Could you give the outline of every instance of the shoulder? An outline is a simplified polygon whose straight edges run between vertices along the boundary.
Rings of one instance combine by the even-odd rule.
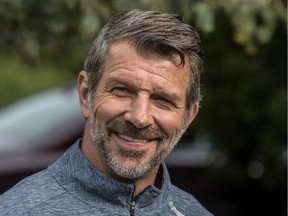
[[[26,178],[21,181],[16,185],[6,192],[0,196],[0,215],[6,216],[11,215],[26,215],[24,214],[37,206],[49,201],[56,197],[65,192],[62,188],[54,179],[50,174],[47,169],[40,172],[30,176]]]
[[[195,215],[208,216],[212,216],[212,214],[207,210],[199,203],[194,196],[189,193],[188,193],[173,185],[172,184],[171,192],[172,198],[172,202],[169,203],[170,206],[173,210],[173,208],[187,216],[189,215],[193,216]]]

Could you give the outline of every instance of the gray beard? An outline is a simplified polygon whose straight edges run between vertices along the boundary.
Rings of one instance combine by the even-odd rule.
[[[100,124],[96,121],[90,109],[90,117],[88,120],[90,124],[90,136],[95,145],[95,150],[100,152],[102,156],[104,161],[112,171],[116,175],[125,179],[137,179],[144,178],[158,165],[163,162],[165,158],[174,148],[177,144],[182,135],[182,131],[175,132],[173,136],[169,138],[161,129],[155,127],[147,130],[147,131],[135,128],[130,121],[128,126],[128,123],[123,120],[113,120],[106,125]],[[110,139],[109,128],[118,128],[114,130],[118,132],[123,130],[127,133],[135,134],[142,138],[156,137],[155,136],[163,137],[159,141],[156,150],[155,154],[146,162],[143,158],[146,152],[144,151],[140,151],[128,150],[119,146],[118,148],[118,152],[121,156],[121,158],[113,156],[112,151],[112,147],[110,143]],[[135,162],[131,165],[131,161]]]

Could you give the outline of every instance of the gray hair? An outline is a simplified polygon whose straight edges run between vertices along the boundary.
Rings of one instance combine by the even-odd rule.
[[[189,63],[191,72],[189,86],[187,90],[186,105],[186,110],[190,110],[193,104],[201,100],[200,87],[200,76],[203,70],[203,57],[204,53],[198,32],[191,26],[185,23],[179,15],[173,14],[165,14],[154,11],[143,11],[136,9],[135,9],[117,13],[101,30],[98,36],[93,43],[84,65],[84,69],[88,75],[88,84],[89,92],[92,98],[104,70],[103,69],[105,58],[108,50],[115,42],[126,41],[132,45],[140,54],[148,56],[146,55],[154,54],[165,57],[171,57],[177,54],[181,60],[179,67],[185,65],[185,56]]]

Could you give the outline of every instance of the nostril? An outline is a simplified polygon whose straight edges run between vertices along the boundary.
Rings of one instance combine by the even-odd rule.
[[[126,112],[124,115],[124,119],[125,121],[129,121],[131,123],[137,128],[142,129],[147,127],[153,124],[153,119],[151,115],[137,112],[129,111],[131,112]]]

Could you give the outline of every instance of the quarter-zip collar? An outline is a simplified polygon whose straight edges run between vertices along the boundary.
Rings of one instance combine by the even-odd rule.
[[[130,209],[131,204],[135,187],[133,184],[124,184],[105,175],[96,169],[85,156],[81,151],[80,147],[82,140],[78,140],[59,160],[48,168],[49,171],[59,184],[68,192],[90,206],[99,208],[99,202],[106,206],[108,205],[112,208],[118,207]],[[145,190],[141,192],[135,200],[136,208],[148,208],[149,210],[158,209],[160,205],[167,204],[169,199],[171,186],[170,180],[166,166],[163,163],[161,167],[162,171],[163,181],[162,188],[159,189],[153,185],[148,186]]]

